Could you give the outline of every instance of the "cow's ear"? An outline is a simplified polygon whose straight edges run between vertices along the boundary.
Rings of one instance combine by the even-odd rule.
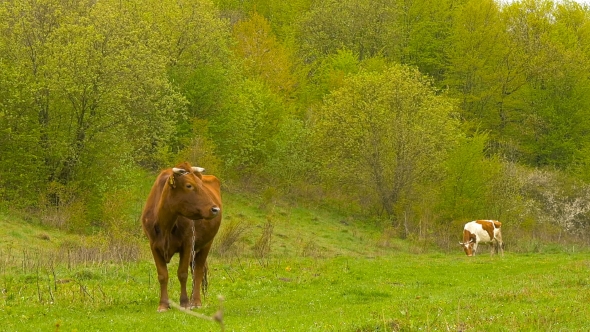
[[[168,180],[168,184],[173,188],[176,188],[176,183],[175,174],[173,174],[175,173],[171,174]]]

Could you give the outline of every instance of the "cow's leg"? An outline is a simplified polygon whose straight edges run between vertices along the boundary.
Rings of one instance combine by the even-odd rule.
[[[473,252],[472,255],[475,256],[477,251],[478,245],[478,243],[476,242],[474,243],[473,244],[473,248],[472,246],[473,250],[472,248]]]
[[[168,283],[168,277],[169,279],[166,261],[163,256],[152,247],[152,252],[157,270],[159,285],[160,283],[160,299],[158,308],[158,312],[163,312],[168,310],[170,306],[169,305],[169,301],[167,289]]]
[[[202,307],[201,294],[201,287],[204,275],[206,261],[209,251],[211,247],[211,242],[209,244],[197,252],[196,251],[193,264],[193,286],[192,297],[191,301],[195,307]]]
[[[503,244],[504,243],[500,240],[496,242],[497,244],[497,248],[496,252],[501,254],[502,258],[504,255]]]
[[[180,284],[181,289],[180,300],[180,305],[181,307],[190,309],[191,305],[187,293],[187,288],[186,286],[188,278],[188,271],[191,255],[191,250],[190,245],[185,245],[180,252],[179,257],[179,264],[177,273]]]
[[[496,234],[495,238],[497,242],[499,251],[500,251],[502,257],[503,256],[504,256],[503,244],[502,237],[501,233],[499,231],[498,234]]]

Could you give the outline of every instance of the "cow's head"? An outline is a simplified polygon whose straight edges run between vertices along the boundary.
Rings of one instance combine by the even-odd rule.
[[[167,198],[167,204],[169,209],[181,215],[191,219],[211,219],[219,215],[220,209],[212,199],[210,191],[204,188],[201,173],[205,169],[198,167],[193,167],[189,164],[185,162],[174,167],[168,179],[167,184],[169,187],[169,194]]]
[[[474,248],[475,241],[472,239],[468,240],[470,241],[464,242],[459,242],[460,245],[468,256],[473,256],[474,252],[473,248]]]

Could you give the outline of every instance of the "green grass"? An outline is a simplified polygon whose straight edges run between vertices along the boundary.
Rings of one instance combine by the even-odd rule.
[[[239,250],[224,256],[210,256],[210,288],[203,307],[194,311],[211,317],[221,308],[217,295],[222,295],[225,331],[542,331],[590,331],[590,254],[586,252],[567,253],[559,250],[544,254],[516,254],[508,251],[504,257],[490,257],[487,253],[469,258],[459,249],[448,254],[417,247],[408,241],[391,239],[389,248],[379,246],[381,235],[372,226],[350,217],[312,209],[283,207],[261,208],[256,200],[228,195],[225,206],[226,220],[247,219],[249,228],[235,245]],[[119,263],[109,259],[93,260],[72,259],[69,255],[87,255],[90,250],[66,252],[63,244],[72,242],[93,243],[71,234],[66,234],[0,214],[0,331],[142,331],[181,330],[220,331],[220,325],[174,310],[157,314],[158,288],[155,269],[147,250],[147,239],[142,246],[142,254],[137,261]],[[262,260],[253,257],[251,247],[262,232],[261,225],[270,220],[275,224],[271,255]],[[171,299],[178,302],[179,288],[175,274],[177,258],[169,266],[171,277],[169,288]]]
[[[273,259],[265,268],[252,259],[228,261],[217,258],[211,259],[210,290],[205,306],[195,311],[212,316],[218,309],[217,295],[223,295],[224,322],[227,331],[425,331],[429,330],[496,331],[580,331],[590,329],[590,308],[590,254],[565,254],[507,255],[503,258],[484,255],[468,258],[457,253],[452,255],[428,254],[413,255],[401,254],[370,259],[343,257],[324,259]],[[22,273],[6,271],[2,274],[0,314],[4,331],[49,331],[59,325],[59,331],[158,331],[165,327],[215,331],[220,329],[216,323],[205,321],[176,310],[157,314],[157,287],[151,262],[141,261],[136,263],[83,266],[71,270],[60,268],[55,277],[60,281],[50,299],[49,288],[54,286],[53,276],[43,269],[38,273]],[[172,278],[170,287],[172,299],[178,300],[178,282]]]

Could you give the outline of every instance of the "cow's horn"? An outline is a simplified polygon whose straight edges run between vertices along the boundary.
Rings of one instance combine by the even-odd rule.
[[[201,167],[194,167],[193,165],[192,169],[193,171],[201,173],[205,172],[205,169]]]
[[[182,175],[186,173],[187,171],[181,168],[172,168],[173,172],[176,174]]]

